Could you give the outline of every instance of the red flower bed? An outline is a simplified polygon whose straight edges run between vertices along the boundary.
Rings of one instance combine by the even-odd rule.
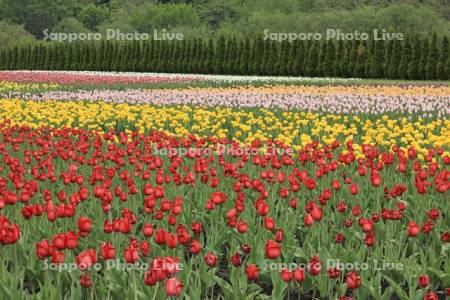
[[[107,289],[114,295],[124,295],[123,289],[134,284],[142,297],[187,295],[207,297],[213,288],[224,297],[249,295],[253,293],[267,293],[278,299],[287,293],[302,295],[320,294],[324,298],[366,299],[371,295],[389,297],[406,289],[432,300],[445,292],[448,261],[442,254],[450,239],[448,216],[448,191],[450,187],[449,157],[442,157],[439,150],[429,149],[433,160],[419,162],[412,147],[406,152],[395,147],[390,150],[364,144],[362,157],[357,157],[351,142],[344,144],[337,142],[320,149],[314,141],[298,154],[285,154],[272,148],[285,149],[281,143],[255,141],[249,148],[265,151],[236,151],[238,144],[227,140],[189,138],[177,139],[157,132],[146,135],[109,132],[103,135],[79,129],[11,127],[5,122],[0,127],[0,260],[3,264],[12,263],[11,274],[30,265],[41,266],[49,260],[54,269],[39,271],[37,266],[34,275],[18,279],[30,294],[38,293],[39,281],[45,279],[45,285],[71,287],[65,273],[75,274],[83,288]],[[165,151],[169,156],[158,155],[158,150],[216,147],[217,143],[234,149],[228,152],[185,151],[179,156],[176,151]],[[115,259],[127,264],[148,263],[145,269],[120,271],[104,269]],[[383,258],[388,262],[405,265],[405,270],[377,269],[371,264]],[[369,268],[348,268],[341,265],[356,262],[370,264]],[[74,264],[73,270],[67,267],[61,272],[52,271],[69,263]],[[14,249],[16,258],[11,263],[7,249]],[[343,262],[330,267],[329,260]]]

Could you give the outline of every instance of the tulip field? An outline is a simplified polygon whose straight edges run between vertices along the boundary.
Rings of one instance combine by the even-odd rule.
[[[355,79],[198,75],[143,73],[60,72],[41,71],[0,71],[0,299],[264,299],[368,299],[433,300],[450,298],[450,86],[448,82],[373,82]]]

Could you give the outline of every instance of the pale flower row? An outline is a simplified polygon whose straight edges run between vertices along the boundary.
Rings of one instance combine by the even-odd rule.
[[[426,118],[432,115],[439,117],[450,115],[450,95],[430,95],[410,94],[398,95],[347,93],[326,93],[322,94],[306,93],[294,93],[266,92],[262,89],[252,88],[253,89],[215,91],[207,89],[185,90],[144,90],[140,89],[126,90],[110,90],[50,91],[39,93],[9,93],[0,96],[7,98],[18,98],[36,101],[57,100],[86,101],[93,102],[102,101],[110,103],[144,104],[159,105],[189,105],[211,107],[217,106],[235,108],[271,108],[285,110],[295,110],[315,112],[323,112],[335,114],[372,114],[376,115],[389,113],[410,114],[419,114]]]

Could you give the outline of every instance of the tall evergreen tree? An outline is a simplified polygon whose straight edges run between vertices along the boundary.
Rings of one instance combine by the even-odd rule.
[[[20,51],[21,67],[22,70],[27,70],[28,68],[27,63],[28,65],[28,46],[23,46],[18,50]]]
[[[324,71],[323,64],[325,60],[325,58],[327,54],[327,41],[319,41],[319,49],[320,47],[319,54],[318,65],[316,71],[316,76],[322,76],[324,75]]]
[[[226,41],[226,48],[224,64],[223,69],[224,67],[224,73],[227,74],[232,74],[231,71],[232,71],[233,61],[235,57],[234,44],[234,39],[232,38],[228,38]]]
[[[214,41],[211,37],[208,42],[208,47],[206,60],[205,60],[203,68],[203,72],[208,74],[213,72],[214,69],[215,57]]]
[[[205,74],[205,65],[207,62],[209,54],[208,55],[209,49],[208,41],[207,40],[203,41],[202,39],[202,50],[201,59],[198,65],[198,72],[202,74]]]
[[[23,52],[22,47],[18,47],[17,52],[17,56],[16,69],[19,70],[23,70],[23,63],[22,54]]]
[[[385,61],[385,44],[384,40],[376,40],[378,41],[374,41],[374,50],[373,55],[370,72],[370,77],[375,78],[383,78],[384,74],[384,66],[383,68]]]
[[[155,64],[157,73],[158,72],[162,72],[162,70],[164,63],[166,49],[166,45],[163,41],[159,41],[158,46],[157,45],[158,50],[157,55],[158,55],[156,64]],[[184,66],[184,72],[189,72],[189,68],[188,70],[189,65],[189,61],[187,60],[186,60],[183,62]],[[188,53],[187,55],[188,57],[191,53],[191,47],[189,43]]]
[[[356,75],[357,64],[358,56],[359,58],[362,48],[360,42],[355,40],[353,42],[351,56],[352,57],[349,66],[350,70],[349,71],[351,75],[351,77],[358,77],[357,73]]]
[[[0,70],[5,70],[6,68],[6,50],[4,49],[0,49]]]
[[[400,40],[393,40],[393,47],[392,54],[390,59],[390,63],[388,71],[388,74],[389,78],[394,79],[398,79],[400,78],[399,69],[399,65],[400,63],[403,50],[402,48],[402,44]]]
[[[419,68],[418,66],[420,59],[422,48],[421,41],[416,34],[411,39],[411,59],[408,63],[407,75],[409,79],[419,79],[419,75],[418,72]]]
[[[245,42],[242,38],[238,43],[237,52],[236,58],[234,62],[235,62],[234,67],[234,74],[240,74],[241,61],[243,53],[245,49]]]
[[[194,69],[193,72],[196,73],[200,73],[202,69],[202,67],[204,63],[204,54],[206,50],[205,51],[204,43],[201,37],[197,39],[197,51],[195,59]]]
[[[16,46],[12,48],[10,56],[9,67],[10,70],[15,70],[17,69],[18,55],[18,47]]]
[[[268,75],[275,75],[277,62],[279,58],[277,43],[276,41],[267,41],[266,48],[267,46],[267,51],[265,51],[265,56],[264,54],[265,60],[265,74]]]
[[[298,67],[301,68],[302,72],[302,75],[307,75],[306,72],[309,53],[310,49],[315,41],[308,40],[306,41],[300,41],[302,44],[303,54],[301,58],[302,60],[302,65]]]
[[[329,39],[326,43],[326,47],[327,47],[325,56],[324,60],[322,64],[322,75],[332,77],[335,73],[334,66],[336,59],[336,50],[335,45],[333,40]]]
[[[171,48],[170,55],[167,65],[167,71],[170,73],[176,73],[176,66],[178,54],[178,42],[176,41],[171,41],[170,44],[171,44]]]
[[[246,38],[246,39],[240,54],[240,60],[239,73],[242,74],[249,74],[249,64],[251,61],[250,57],[251,47],[249,38]]]
[[[126,71],[128,67],[128,56],[127,58],[129,51],[129,47],[127,43],[121,43],[120,46],[121,48],[120,53],[121,51],[120,60],[120,66],[119,70],[122,71]]]
[[[389,72],[390,64],[394,47],[394,40],[391,40],[387,42],[386,52],[385,53],[384,66],[384,70],[383,72],[385,77],[389,78]]]
[[[233,74],[239,74],[239,72],[241,64],[240,65],[241,61],[240,59],[241,57],[240,52],[244,46],[244,40],[238,41],[238,40],[235,36],[234,41],[234,50],[233,65],[232,69]]]
[[[5,59],[5,61],[3,66],[5,70],[10,70],[9,65],[11,61],[11,48],[7,48],[9,49],[5,49],[5,55],[4,53]]]
[[[364,66],[365,64],[364,72],[364,76],[367,78],[371,77],[371,70],[373,62],[373,58],[375,50],[375,41],[373,41],[369,40],[367,43],[367,50]]]
[[[182,65],[182,72],[189,72],[189,62],[191,58],[190,57],[192,50],[192,42],[190,41],[186,41],[183,58]],[[222,67],[223,65],[223,60],[222,62]],[[223,68],[222,71],[223,73]]]
[[[450,74],[449,67],[450,69],[449,61],[450,49],[449,44],[449,40],[447,36],[444,36],[442,42],[440,50],[439,60],[437,70],[437,79],[446,80],[450,79]]]
[[[45,70],[48,57],[47,54],[47,47],[43,45],[45,44],[40,44],[39,51],[39,60],[38,58],[39,64],[39,70]]]
[[[53,43],[46,46],[47,48],[48,54],[47,52],[48,61],[47,70],[58,70],[59,58],[59,45],[57,44],[53,44]]]
[[[425,38],[423,41],[421,54],[420,61],[418,66],[419,68],[418,73],[419,71],[419,78],[422,79],[426,79],[426,69],[430,43],[428,38]]]
[[[315,42],[312,42],[309,48],[307,57],[306,62],[305,76],[310,76],[312,77],[317,76],[317,70],[319,66],[318,61],[319,63],[319,51],[320,51],[319,47],[319,43]]]
[[[367,42],[363,40],[362,42],[361,40],[358,46],[356,60],[354,69],[354,73],[355,77],[361,78],[365,78],[365,74],[366,60],[368,55],[367,53],[368,51]]]
[[[227,61],[225,67],[227,75],[228,74],[233,74],[235,61],[237,53],[237,42],[234,36],[229,39],[229,43],[227,45],[228,50],[227,53]]]
[[[112,46],[113,44],[111,41],[107,40],[108,41],[104,41],[104,44],[102,54],[103,59],[99,62],[100,68],[103,71],[112,71],[112,61],[114,58],[114,54]]]
[[[308,50],[307,43],[303,41],[299,40],[297,43],[297,47],[294,65],[293,71],[293,75],[296,76],[306,75],[306,63],[308,52]]]
[[[252,74],[256,75],[260,75],[262,74],[264,70],[263,66],[264,58],[264,39],[259,34],[255,39],[253,43],[253,50],[252,59],[253,57],[252,66]]]
[[[73,63],[73,70],[81,70],[83,51],[82,46],[80,43],[76,43],[74,44]]]
[[[224,64],[226,56],[226,42],[224,36],[220,36],[218,39],[216,47],[216,54],[213,69],[214,73],[219,74],[224,74]]]
[[[65,46],[66,50],[66,54],[65,59],[64,70],[72,70],[73,62],[73,55],[74,57],[73,48],[73,44],[69,44]],[[32,63],[33,62],[35,58],[35,52],[33,48],[33,54],[31,58]]]
[[[148,72],[152,72],[154,71],[155,59],[156,45],[156,41],[152,40],[149,40],[149,46],[147,63],[146,67],[146,71]],[[183,52],[180,53],[180,58],[182,58],[182,56]],[[184,48],[181,49],[184,51]],[[178,63],[177,61],[177,65],[178,67]]]
[[[288,62],[286,68],[286,74],[290,76],[294,76],[295,74],[295,61],[297,53],[298,45],[298,40],[294,41],[293,40],[290,44],[288,56]]]
[[[339,40],[337,44],[336,56],[333,62],[333,76],[340,77],[344,75],[341,73],[341,69],[340,65],[342,62],[344,58],[345,54],[345,45],[343,40]]]
[[[82,57],[81,66],[80,70],[90,70],[90,65],[91,49],[90,44],[86,42],[85,42],[81,45],[83,45],[83,53]]]
[[[59,44],[58,47],[58,56],[57,69],[60,70],[64,70],[65,66],[66,57],[66,53],[65,49],[66,49],[64,44]]]
[[[400,62],[399,69],[399,78],[405,79],[409,79],[408,72],[408,65],[409,63],[412,59],[412,48],[411,43],[409,35],[405,40],[403,44],[403,50]]]
[[[99,62],[101,58],[100,57],[101,53],[103,50],[94,43],[91,43],[90,48],[91,46],[90,57],[90,69],[94,71],[102,71],[100,70],[98,62]]]
[[[181,73],[184,71],[183,66],[185,58],[185,54],[188,50],[187,49],[188,45],[186,40],[182,40],[180,44],[180,54],[177,60],[177,72]]]
[[[18,47],[18,61],[17,66],[19,70],[25,70],[26,68],[26,62],[27,48],[24,46],[20,46],[22,47]]]
[[[426,78],[427,79],[432,80],[436,79],[437,71],[437,67],[439,59],[439,49],[436,32],[434,32],[431,39],[426,66],[425,70]]]
[[[108,55],[107,51],[109,50],[107,47],[107,42],[104,40],[102,40],[100,44],[100,48],[99,46],[97,50],[97,56],[96,54],[97,59],[93,64],[95,65],[95,69],[98,71],[106,71],[105,66],[107,63],[107,55]]]
[[[279,57],[276,62],[275,69],[274,73],[277,75],[281,75],[286,76],[286,72],[288,61],[289,48],[288,48],[290,44],[288,41],[283,41],[280,46]]]

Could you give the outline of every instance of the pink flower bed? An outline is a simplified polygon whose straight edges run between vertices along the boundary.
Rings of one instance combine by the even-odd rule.
[[[64,84],[129,84],[160,83],[172,83],[200,81],[205,80],[197,77],[177,76],[172,76],[168,74],[164,75],[153,75],[134,73],[113,73],[91,72],[63,72],[41,71],[0,71],[0,81],[21,82],[45,83]]]

